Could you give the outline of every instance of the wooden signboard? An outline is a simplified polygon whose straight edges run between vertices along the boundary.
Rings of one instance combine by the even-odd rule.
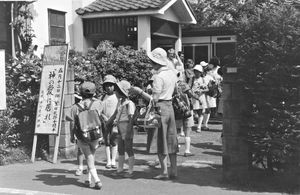
[[[68,44],[54,46],[50,45],[44,47],[44,51],[42,63],[43,67],[41,80],[39,97],[36,120],[32,154],[32,161],[34,161],[37,138],[37,134],[41,134],[56,135],[54,155],[53,161],[56,162],[59,142],[58,144],[60,131],[62,114],[63,113],[64,91],[67,70],[68,48]]]
[[[5,72],[5,50],[0,50],[0,95],[1,93],[0,100],[0,110],[5,110],[6,108],[6,89]]]

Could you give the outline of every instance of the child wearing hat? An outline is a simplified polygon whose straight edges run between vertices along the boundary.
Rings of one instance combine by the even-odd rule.
[[[74,81],[74,94],[75,104],[79,103],[82,99],[81,95],[80,94],[80,85],[84,83],[84,79],[80,78],[75,78]],[[78,169],[76,170],[75,175],[78,176],[82,175],[84,167],[84,155],[80,148],[78,146],[77,155]]]
[[[195,65],[194,69],[195,77],[192,87],[192,91],[194,95],[199,97],[197,98],[192,98],[193,109],[198,118],[198,124],[196,132],[200,133],[201,131],[201,126],[203,121],[203,117],[205,110],[206,108],[207,110],[207,102],[205,92],[209,91],[207,85],[209,84],[205,81],[204,76],[203,66],[199,64],[200,65]]]
[[[78,141],[77,143],[81,150],[84,154],[86,159],[87,159],[87,163],[89,172],[88,180],[86,182],[90,187],[91,183],[91,177],[95,180],[95,184],[94,188],[98,189],[102,189],[102,184],[99,177],[98,176],[97,171],[95,165],[95,152],[97,147],[98,147],[100,138],[92,141],[85,141],[82,137],[82,136],[76,127],[75,123],[75,119],[78,115],[80,111],[80,110],[79,106],[86,109],[89,108],[89,110],[96,110],[100,116],[101,113],[103,108],[101,103],[102,102],[97,99],[93,97],[96,91],[96,87],[94,83],[90,82],[84,82],[84,83],[80,85],[80,93],[82,97],[82,99],[78,104],[74,104],[71,108],[70,116],[69,119],[71,123],[70,122],[71,143],[75,143],[75,134]]]
[[[117,113],[114,120],[114,123],[118,128],[119,135],[118,140],[118,152],[119,154],[117,171],[113,173],[113,176],[119,176],[129,178],[133,176],[134,159],[133,144],[133,133],[134,135],[132,117],[135,111],[135,105],[129,98],[129,92],[131,85],[127,80],[122,80],[116,84],[115,94],[119,98],[119,102],[117,108]],[[129,167],[128,172],[124,173],[125,151],[128,156],[128,161]]]
[[[102,101],[103,107],[102,115],[105,121],[107,122],[113,115],[117,107],[118,101],[118,99],[115,93],[115,86],[117,82],[117,79],[112,75],[106,75],[104,78],[103,86],[105,93],[105,94],[101,96],[100,100]],[[117,145],[117,134],[118,132],[113,131],[113,126],[109,125],[110,126],[107,126],[106,132],[103,132],[104,136],[104,141],[106,148],[105,147],[107,163],[105,167],[108,169],[114,168],[112,169],[118,168],[116,167]]]

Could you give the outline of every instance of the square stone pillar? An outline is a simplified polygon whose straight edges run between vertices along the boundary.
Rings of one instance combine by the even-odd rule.
[[[242,121],[242,113],[245,108],[245,104],[243,100],[242,86],[237,82],[237,76],[238,72],[234,72],[228,73],[225,71],[223,87],[223,93],[222,95],[224,99],[223,114],[223,178],[227,181],[238,180],[243,179],[247,176],[249,165],[248,146],[246,140],[247,133],[245,127],[244,129],[241,123]],[[231,70],[237,70],[237,68],[231,68]]]

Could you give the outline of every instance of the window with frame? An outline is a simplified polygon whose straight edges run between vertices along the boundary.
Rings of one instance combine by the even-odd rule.
[[[48,9],[48,13],[49,29],[49,44],[52,45],[57,45],[66,43],[66,37],[65,18],[65,12],[58,11],[50,9]]]

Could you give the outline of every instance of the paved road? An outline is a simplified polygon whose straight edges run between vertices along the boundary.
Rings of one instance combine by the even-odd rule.
[[[204,131],[201,133],[192,132],[192,152],[196,154],[194,157],[183,157],[184,147],[184,138],[179,139],[182,146],[178,157],[178,164],[179,178],[176,180],[160,181],[154,180],[151,178],[159,173],[159,169],[149,167],[147,163],[156,159],[156,155],[150,155],[145,151],[146,147],[146,134],[142,133],[135,135],[135,149],[136,163],[134,177],[129,179],[117,179],[110,176],[111,171],[104,168],[105,165],[104,146],[97,150],[97,166],[98,172],[103,183],[103,189],[100,191],[84,187],[82,183],[85,179],[85,175],[79,177],[74,175],[74,171],[76,168],[76,159],[60,159],[56,165],[45,161],[37,161],[34,163],[26,163],[9,165],[0,167],[0,194],[81,194],[140,194],[154,195],[169,194],[187,194],[191,195],[226,194],[230,195],[249,194],[280,194],[278,193],[251,192],[247,189],[239,190],[233,187],[230,187],[222,182],[222,173],[221,160],[222,152],[220,135],[221,133],[221,125],[210,125],[212,131]]]

